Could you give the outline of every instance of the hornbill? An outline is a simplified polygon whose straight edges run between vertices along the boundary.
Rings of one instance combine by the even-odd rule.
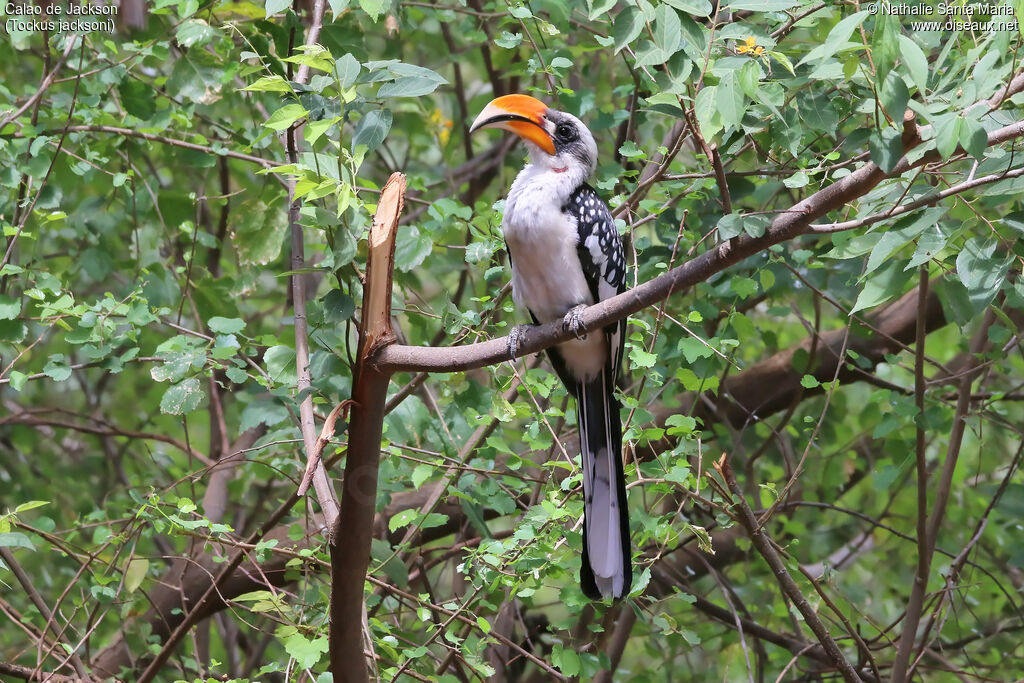
[[[548,349],[550,362],[577,404],[583,474],[584,513],[581,588],[590,599],[620,598],[629,592],[632,577],[628,517],[623,469],[620,406],[614,395],[623,353],[625,322],[620,321],[592,334],[582,333],[581,310],[625,290],[625,260],[622,242],[607,206],[586,181],[596,168],[597,146],[591,133],[578,117],[552,109],[531,96],[516,94],[499,97],[488,104],[472,124],[470,133],[483,128],[501,128],[516,133],[526,142],[530,159],[510,187],[501,224],[512,271],[513,298],[518,306],[527,308],[535,324],[559,320],[577,337]],[[523,328],[517,326],[509,336],[509,353],[514,358]]]

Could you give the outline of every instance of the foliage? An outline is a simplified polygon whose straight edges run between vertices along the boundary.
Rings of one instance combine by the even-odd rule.
[[[380,679],[476,680],[534,675],[590,678],[612,667],[622,679],[767,680],[832,668],[800,616],[737,521],[737,502],[711,466],[724,452],[798,586],[859,671],[889,676],[921,551],[935,547],[920,628],[919,676],[1014,677],[1021,652],[1021,454],[1022,183],[1014,133],[990,137],[1021,119],[1020,33],[1014,14],[990,17],[1010,28],[937,30],[859,3],[554,0],[431,3],[331,0],[317,41],[302,44],[313,11],[306,4],[156,0],[142,29],[89,34],[13,32],[0,46],[0,222],[4,236],[0,278],[0,609],[12,623],[0,629],[0,662],[69,674],[74,666],[135,681],[179,618],[232,555],[245,553],[235,581],[157,675],[157,680],[332,680],[327,668],[328,557],[315,499],[286,504],[304,470],[292,277],[307,280],[311,392],[318,417],[351,396],[368,229],[377,191],[393,170],[407,173],[410,190],[395,256],[394,305],[405,344],[454,346],[503,335],[522,318],[502,288],[509,278],[499,227],[501,199],[523,156],[496,136],[467,140],[468,121],[497,93],[529,92],[585,119],[600,144],[600,163],[592,183],[613,207],[639,284],[710,251],[767,236],[780,219],[812,208],[798,203],[875,163],[880,173],[793,240],[765,249],[630,319],[623,404],[636,578],[626,605],[590,605],[578,588],[581,500],[574,408],[546,363],[507,363],[476,371],[393,378],[395,403],[385,422],[376,533],[366,592],[367,626]],[[289,192],[295,201],[306,259],[296,267],[289,237]],[[324,458],[338,477],[347,439],[341,428]],[[921,491],[938,534],[918,540]]]

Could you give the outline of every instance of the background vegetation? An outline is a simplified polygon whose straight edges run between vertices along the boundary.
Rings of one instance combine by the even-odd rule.
[[[590,604],[578,589],[581,500],[574,409],[547,364],[533,357],[455,373],[397,372],[389,385],[362,631],[372,677],[384,680],[905,680],[1010,680],[1021,676],[1024,482],[1017,469],[1022,451],[1022,164],[1018,153],[1024,85],[1018,15],[926,16],[923,20],[1004,21],[1005,27],[919,27],[876,4],[683,0],[331,1],[325,4],[125,0],[114,35],[8,31],[0,43],[0,596],[0,679],[328,681],[329,553],[324,532],[333,525],[330,495],[347,455],[348,430],[339,422],[315,496],[295,497],[311,442],[331,408],[352,395],[369,220],[388,174],[401,170],[409,182],[394,262],[393,314],[401,344],[455,346],[502,336],[516,323],[499,226],[503,195],[524,157],[515,140],[488,133],[469,141],[467,123],[494,95],[524,91],[584,118],[598,139],[601,159],[593,183],[613,208],[631,260],[630,286],[672,271],[681,278],[630,318],[623,400],[636,574],[631,598],[617,605]],[[345,562],[347,538],[336,538],[334,564]]]

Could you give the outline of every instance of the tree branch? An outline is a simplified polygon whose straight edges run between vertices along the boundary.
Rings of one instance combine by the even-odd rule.
[[[394,173],[383,188],[368,239],[369,249],[364,290],[358,359],[353,380],[353,408],[339,517],[329,538],[332,570],[329,646],[332,671],[336,681],[367,681],[367,664],[362,646],[364,587],[369,560],[377,493],[378,467],[386,397],[391,372],[369,362],[376,351],[395,339],[391,324],[391,300],[395,239],[405,191],[405,175]]]
[[[580,316],[585,330],[601,329],[674,294],[679,294],[733,265],[772,246],[814,231],[814,221],[866,194],[883,180],[939,159],[937,153],[931,152],[912,162],[904,156],[888,174],[873,162],[869,162],[832,184],[816,192],[777,216],[761,237],[743,235],[722,243],[682,265],[623,293],[600,302],[584,310]],[[380,371],[452,372],[484,367],[507,359],[507,337],[458,347],[417,347],[402,345],[391,345],[381,350],[372,361]],[[567,340],[573,335],[558,320],[530,328],[520,337],[519,356],[535,353]],[[1024,120],[989,133],[987,147],[1024,135]],[[931,130],[930,126],[911,129],[917,134],[904,137],[905,152],[917,145]],[[1024,72],[1015,77],[1007,87],[1006,93],[1013,94],[1024,88]],[[993,99],[974,104],[992,106]]]
[[[772,570],[782,590],[801,614],[809,627],[818,639],[832,663],[839,671],[847,683],[856,683],[862,680],[844,656],[837,644],[793,579],[775,548],[772,541],[761,527],[745,500],[726,457],[724,456],[714,465],[723,478],[733,498],[733,507],[736,512],[739,523],[747,532],[753,544]]]

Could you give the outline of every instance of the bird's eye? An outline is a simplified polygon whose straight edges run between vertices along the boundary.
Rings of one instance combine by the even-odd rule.
[[[577,132],[574,126],[564,122],[557,125],[555,132],[556,137],[560,140],[566,142],[570,142],[574,140],[578,137]]]

